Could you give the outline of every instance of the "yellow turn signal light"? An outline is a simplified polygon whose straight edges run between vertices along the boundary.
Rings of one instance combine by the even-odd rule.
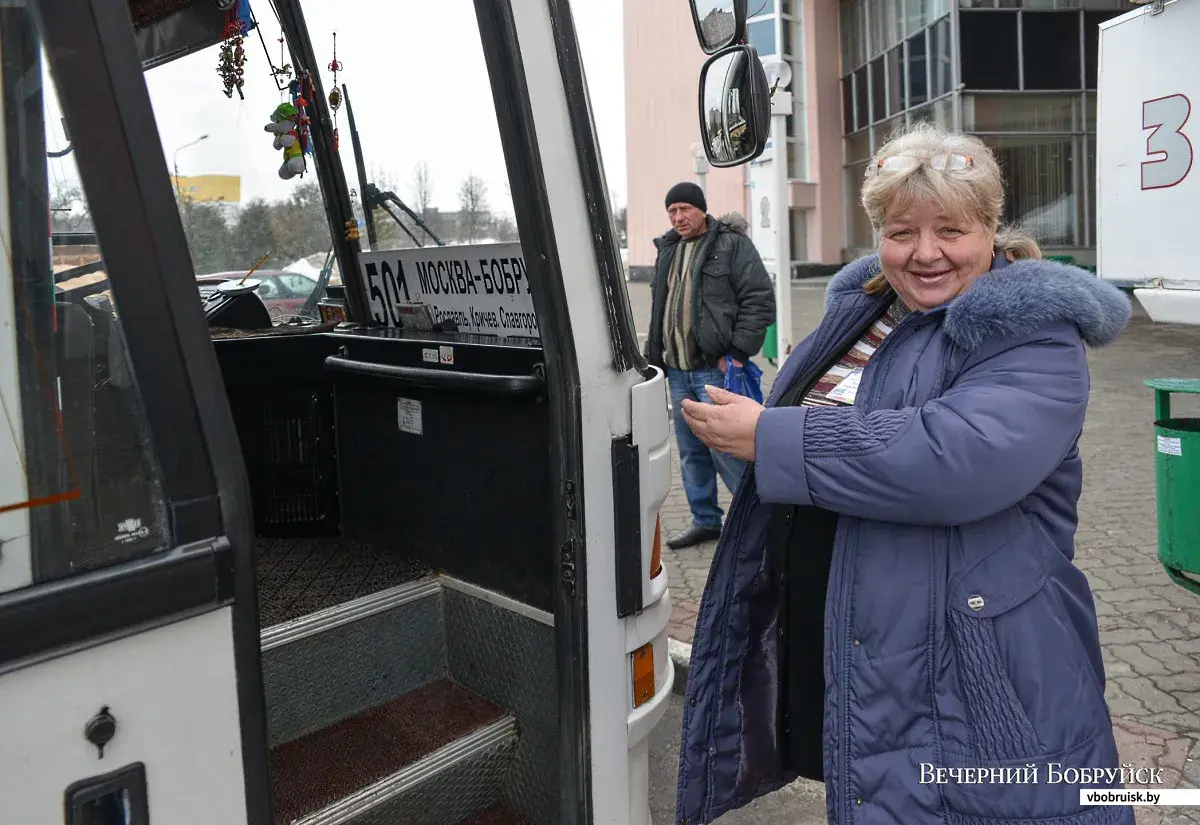
[[[631,654],[632,666],[633,706],[639,707],[654,697],[655,691],[654,658],[652,643],[646,643]]]

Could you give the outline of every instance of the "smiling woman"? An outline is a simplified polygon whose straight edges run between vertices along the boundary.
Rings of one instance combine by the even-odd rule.
[[[824,319],[788,358],[765,405],[717,393],[714,407],[686,404],[687,423],[706,444],[753,459],[732,506],[701,604],[692,651],[680,773],[680,817],[702,824],[800,775],[825,782],[831,822],[900,821],[905,823],[1069,821],[1077,825],[1133,825],[1132,808],[1082,807],[1077,785],[938,785],[921,779],[922,765],[990,768],[1063,759],[1073,767],[1117,768],[1118,757],[1106,705],[1096,617],[1087,578],[1072,564],[1082,470],[1077,446],[1088,401],[1087,346],[1113,342],[1131,315],[1121,291],[1078,269],[1044,261],[1031,237],[999,224],[1004,189],[995,159],[980,141],[923,124],[892,139],[868,162],[862,205],[878,236],[879,252],[846,266],[830,283]],[[721,713],[723,708],[778,708],[778,713]]]

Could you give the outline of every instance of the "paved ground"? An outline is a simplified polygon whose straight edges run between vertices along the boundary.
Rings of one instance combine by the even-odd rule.
[[[1123,760],[1139,766],[1161,766],[1166,787],[1200,787],[1200,599],[1171,583],[1157,561],[1152,393],[1140,383],[1149,377],[1200,377],[1200,328],[1157,326],[1135,308],[1135,316],[1116,345],[1090,353],[1092,384],[1091,406],[1081,447],[1085,464],[1085,490],[1081,501],[1076,562],[1087,574],[1095,593],[1108,679],[1107,693]],[[676,607],[671,623],[671,637],[690,643],[714,545],[679,551],[663,550]],[[756,822],[814,825],[825,822],[822,786],[802,781],[749,808],[720,819],[722,825]],[[673,821],[673,796],[678,744],[679,709],[676,702],[653,739],[652,795],[656,823]],[[824,292],[823,282],[793,289],[794,339],[809,333],[819,320]],[[1179,825],[1200,822],[1200,808],[1139,807],[1138,825]],[[664,536],[688,525],[690,516],[680,483],[676,456],[676,482],[661,515]],[[645,334],[649,313],[649,288],[634,282],[629,288],[639,333]],[[1175,400],[1176,413],[1200,415],[1200,398]],[[722,505],[728,507],[729,493],[722,489]],[[767,381],[775,374],[764,364]]]

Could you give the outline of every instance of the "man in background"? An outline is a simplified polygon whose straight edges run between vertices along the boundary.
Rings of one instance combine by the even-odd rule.
[[[689,398],[708,403],[705,385],[723,386],[728,358],[738,367],[759,352],[775,313],[774,286],[751,239],[747,235],[748,223],[742,215],[732,212],[718,219],[708,215],[704,192],[693,182],[681,182],[667,192],[665,206],[672,228],[654,241],[658,251],[652,283],[652,309],[645,354],[648,362],[665,370],[670,388],[675,434],[679,451],[683,483],[693,518],[690,526],[668,540],[668,547],[676,550],[719,538],[724,514],[718,503],[717,474],[734,493],[746,463],[709,448],[694,435],[682,417],[682,399]]]

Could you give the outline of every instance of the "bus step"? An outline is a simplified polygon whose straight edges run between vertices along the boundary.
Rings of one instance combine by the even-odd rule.
[[[261,635],[262,664],[271,746],[284,743],[391,700],[445,675],[440,587],[435,577],[426,577],[265,629]]]
[[[363,825],[381,822],[434,825],[459,822],[499,803],[503,778],[512,761],[518,737],[516,720],[499,707],[447,679],[439,679],[392,701],[271,749],[271,769],[276,825]],[[508,823],[520,820],[496,819],[482,822]]]
[[[258,537],[257,541],[256,572],[261,627],[269,628],[427,575],[430,570],[395,548],[383,548],[338,537],[277,538]]]

